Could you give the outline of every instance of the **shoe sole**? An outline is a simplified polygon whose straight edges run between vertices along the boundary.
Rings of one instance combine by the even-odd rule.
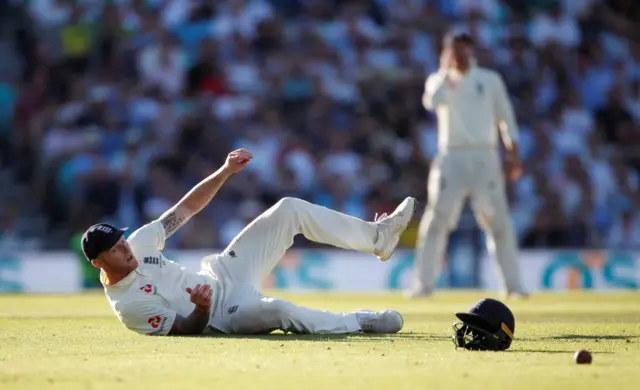
[[[397,316],[400,322],[400,326],[398,330],[394,332],[388,331],[390,332],[376,332],[374,333],[381,334],[392,334],[400,332],[404,327],[404,319],[401,313],[395,310],[389,309],[384,309],[395,314],[397,314]],[[375,311],[368,309],[357,309],[356,312],[375,312]]]
[[[404,327],[404,319],[401,313],[397,311],[393,311],[398,315],[400,322],[400,329],[395,332],[391,332],[393,333],[397,333],[401,331]]]
[[[401,236],[402,234],[407,228],[413,218],[413,215],[414,217],[417,206],[417,199],[412,197],[409,197],[409,199],[413,200],[413,206],[410,212],[410,216],[407,223],[404,228],[397,231],[398,236]],[[388,260],[393,254],[397,248],[397,243],[394,248],[388,255],[384,257],[380,257],[379,259],[384,262]]]

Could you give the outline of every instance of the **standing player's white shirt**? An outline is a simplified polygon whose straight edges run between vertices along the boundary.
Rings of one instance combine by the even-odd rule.
[[[425,109],[435,111],[438,119],[438,145],[440,150],[445,150],[451,147],[467,147],[481,146],[496,147],[498,139],[497,127],[501,131],[503,139],[507,145],[518,141],[518,130],[512,105],[507,94],[505,85],[499,73],[473,65],[465,75],[453,71],[441,70],[429,76],[425,83],[425,88],[422,102]]]
[[[214,275],[201,271],[197,273],[187,270],[176,263],[165,258],[160,251],[164,248],[165,240],[165,231],[160,221],[154,221],[142,227],[133,233],[127,240],[139,264],[138,268],[116,284],[105,286],[105,293],[112,308],[119,319],[127,328],[141,334],[167,335],[171,329],[177,314],[183,317],[187,316],[195,309],[195,305],[190,302],[190,295],[185,291],[187,287],[192,288],[199,284],[211,284],[215,296],[217,281]],[[214,307],[210,310],[213,314]]]

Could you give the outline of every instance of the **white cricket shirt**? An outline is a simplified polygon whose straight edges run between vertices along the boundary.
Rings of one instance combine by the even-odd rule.
[[[167,259],[161,252],[165,244],[165,231],[160,221],[154,221],[136,230],[127,240],[139,264],[138,268],[116,284],[105,286],[105,293],[110,304],[117,317],[128,329],[142,334],[167,335],[170,331],[177,314],[183,317],[187,316],[194,310],[195,306],[190,300],[190,296],[186,291],[187,287],[192,288],[199,284],[209,284],[214,291],[214,301],[218,298],[216,292],[220,291],[216,276],[203,270],[197,273],[188,270],[174,262]],[[211,306],[211,313],[213,313],[215,304]]]
[[[518,142],[519,135],[513,108],[509,98],[502,77],[496,72],[473,65],[465,75],[452,70],[441,70],[430,75],[426,80],[422,103],[426,110],[435,111],[438,121],[438,149],[442,151],[454,147],[476,147],[480,146],[495,147],[498,141],[498,128],[501,132],[504,143],[510,146],[512,142]]]

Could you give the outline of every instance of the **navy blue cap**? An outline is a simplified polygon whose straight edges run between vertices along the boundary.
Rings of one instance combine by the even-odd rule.
[[[88,261],[95,259],[103,252],[112,248],[120,239],[128,228],[121,229],[109,224],[101,223],[92,226],[83,234],[82,241],[82,249]]]
[[[464,31],[453,31],[446,34],[444,38],[444,43],[447,45],[451,44],[456,41],[462,42],[468,44],[472,46],[474,45],[474,40],[468,32]]]

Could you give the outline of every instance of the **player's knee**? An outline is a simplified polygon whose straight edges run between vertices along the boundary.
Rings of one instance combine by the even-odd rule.
[[[304,201],[300,199],[291,197],[284,197],[274,205],[274,212],[280,215],[289,215],[295,212],[296,208]]]
[[[300,203],[303,202],[301,199],[293,197],[283,197],[278,203],[280,206],[289,208],[294,207]]]
[[[511,220],[506,216],[496,216],[490,220],[488,224],[488,229],[493,237],[496,239],[500,239],[510,233],[512,230]]]
[[[282,329],[287,327],[286,324],[293,313],[291,309],[292,303],[271,297],[265,297],[261,299],[260,309],[261,317],[263,322],[269,324],[270,327],[276,327]]]
[[[262,307],[265,312],[272,316],[278,317],[287,313],[287,302],[277,299],[271,297],[267,297],[262,299]]]

